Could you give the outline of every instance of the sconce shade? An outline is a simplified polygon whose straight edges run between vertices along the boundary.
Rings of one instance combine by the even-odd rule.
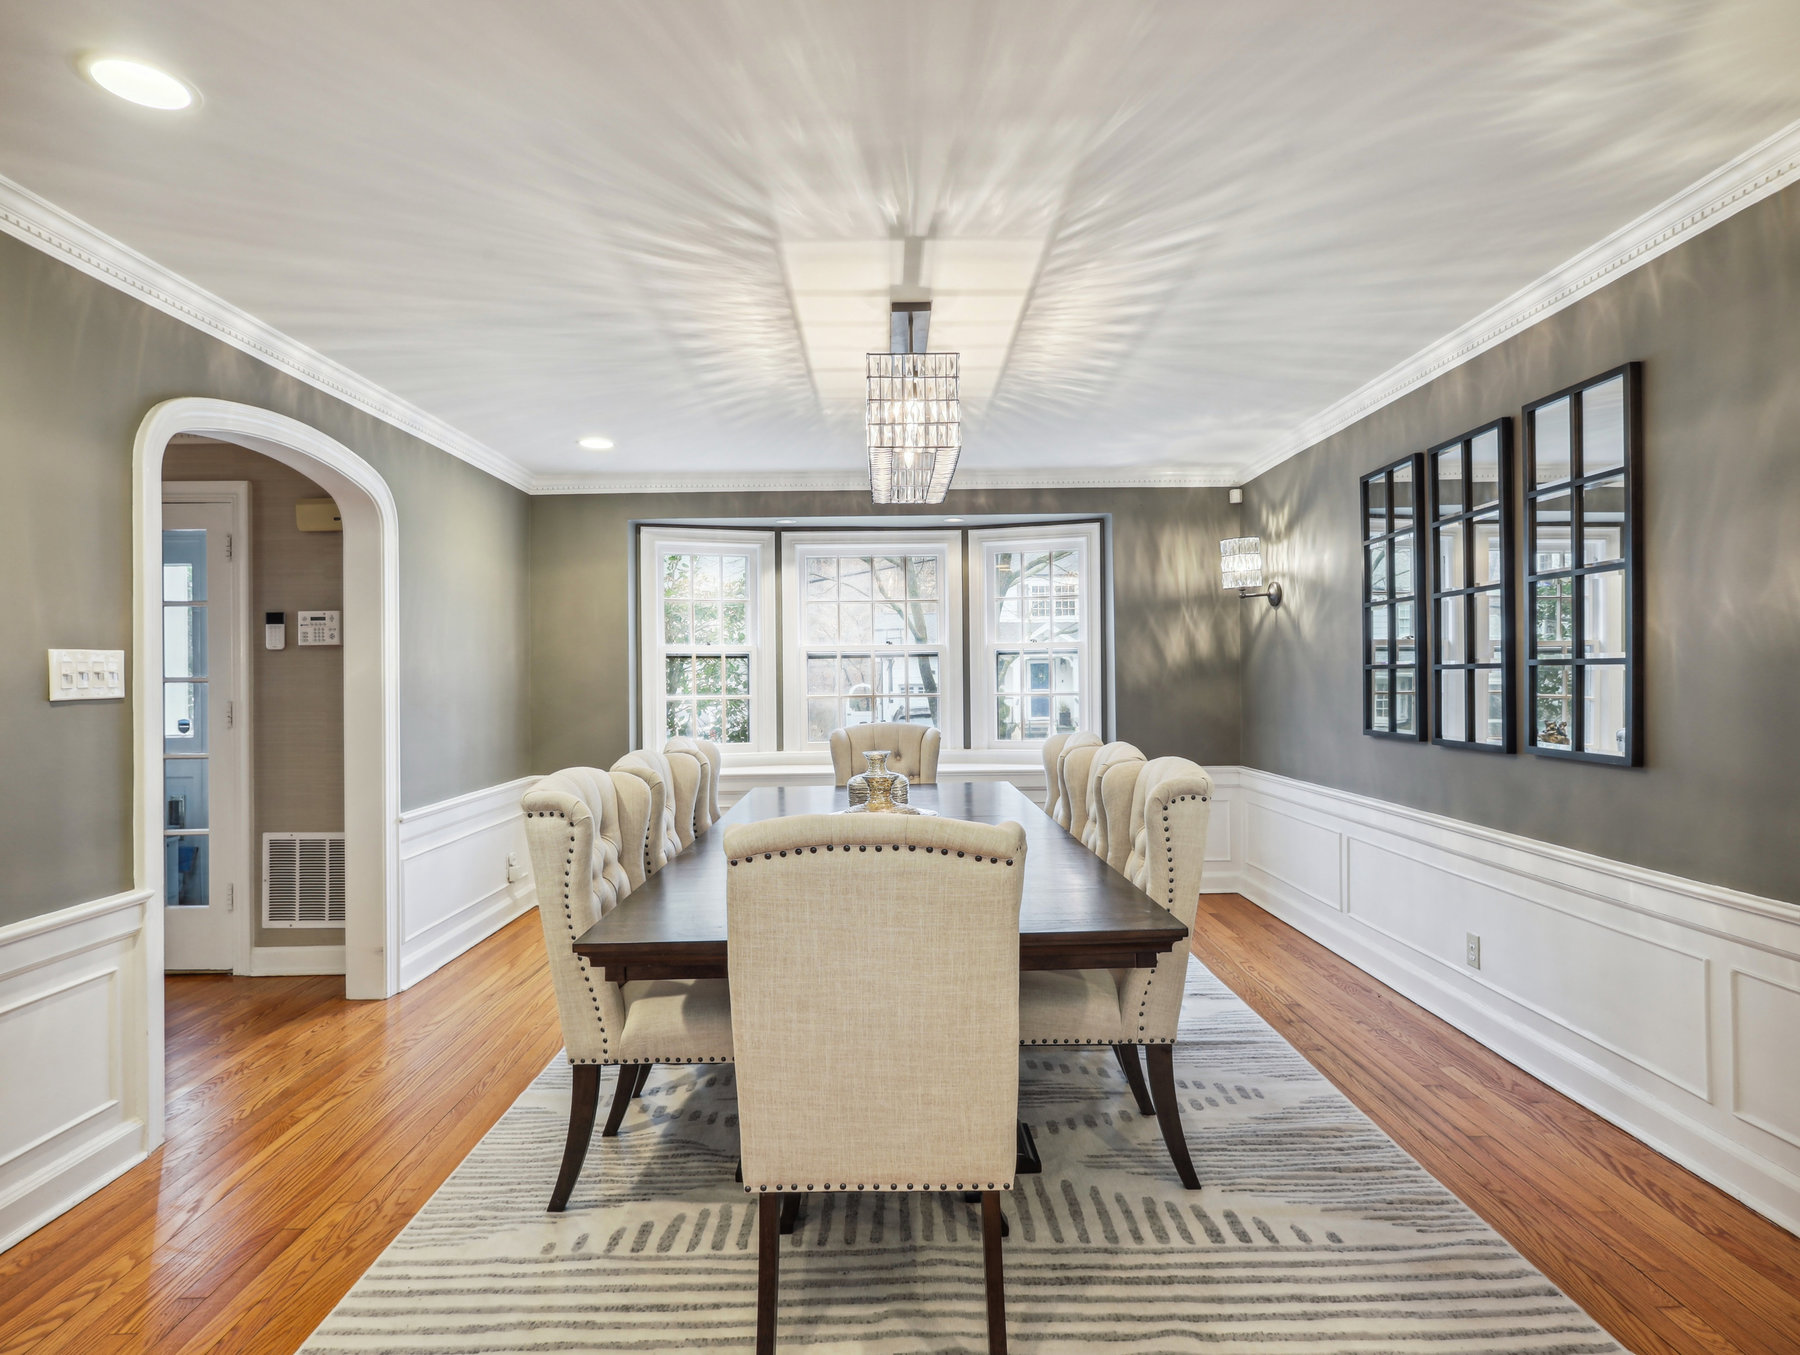
[[[1223,539],[1220,544],[1222,588],[1227,589],[1260,588],[1264,582],[1262,549],[1259,537]]]

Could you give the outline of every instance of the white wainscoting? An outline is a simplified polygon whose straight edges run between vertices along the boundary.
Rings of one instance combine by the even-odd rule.
[[[1244,768],[1220,768],[1206,890],[1235,890],[1530,1072],[1791,1230],[1800,1232],[1800,907],[1694,882],[1385,802]],[[1466,938],[1480,936],[1480,969],[1465,963]]]
[[[146,910],[150,890],[134,890],[0,928],[0,1250],[6,1249],[143,1159],[147,1149],[146,1060],[147,961]]]
[[[342,944],[335,945],[257,946],[251,949],[250,975],[257,977],[314,975],[343,975],[346,971],[346,951]]]
[[[535,903],[520,799],[537,778],[527,777],[402,813],[400,823],[400,986],[407,989],[531,908]]]

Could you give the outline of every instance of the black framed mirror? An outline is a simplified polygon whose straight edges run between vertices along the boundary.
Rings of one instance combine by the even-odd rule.
[[[1642,735],[1641,368],[1634,362],[1598,375],[1524,407],[1524,472],[1527,537],[1525,584],[1529,621],[1527,684],[1529,695],[1528,746],[1535,754],[1627,766],[1642,765]]]
[[[1424,627],[1420,517],[1424,496],[1424,456],[1417,452],[1361,477],[1360,494],[1363,529],[1363,732],[1373,736],[1418,741],[1426,738],[1426,697],[1420,675],[1421,641]]]
[[[1430,484],[1431,706],[1432,742],[1445,747],[1509,753],[1517,748],[1513,678],[1515,646],[1514,519],[1512,419],[1505,417],[1430,448],[1425,457]]]

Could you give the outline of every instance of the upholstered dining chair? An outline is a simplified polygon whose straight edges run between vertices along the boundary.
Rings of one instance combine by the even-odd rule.
[[[1200,1188],[1181,1125],[1172,1061],[1189,957],[1186,940],[1161,956],[1154,967],[1125,970],[1035,971],[1020,975],[1020,1040],[1027,1045],[1112,1045],[1142,1114],[1155,1115],[1177,1174],[1188,1189]],[[1192,932],[1203,871],[1212,787],[1208,774],[1194,762],[1168,756],[1137,765],[1129,809],[1130,850],[1123,873]],[[1137,1047],[1143,1046],[1150,1076],[1146,1087]]]
[[[1062,749],[1072,735],[1068,732],[1051,735],[1044,743],[1041,752],[1045,773],[1046,787],[1043,807],[1047,815],[1055,819],[1059,791],[1058,772]]]
[[[615,777],[628,774],[644,782],[650,790],[650,817],[645,849],[645,869],[649,873],[660,871],[670,857],[679,855],[683,847],[676,825],[676,799],[673,775],[666,758],[660,753],[649,750],[635,750],[624,755],[613,764],[611,771]]]
[[[1144,755],[1136,746],[1123,742],[1113,742],[1097,750],[1088,772],[1086,794],[1087,822],[1080,835],[1083,844],[1103,860],[1108,858],[1107,826],[1103,794],[1104,781],[1107,775],[1122,764],[1144,762]]]
[[[703,831],[698,819],[699,809],[705,794],[705,782],[710,773],[710,763],[698,748],[691,746],[691,741],[671,739],[663,746],[662,755],[671,772],[676,831],[682,851],[691,846],[698,832]],[[677,744],[690,744],[682,748]]]
[[[1018,823],[987,825],[934,817],[805,815],[733,827],[725,835],[728,950],[743,1186],[759,1200],[758,1353],[774,1351],[780,1232],[790,1231],[802,1192],[981,1192],[989,1351],[1006,1350],[999,1196],[1012,1188],[1017,1150],[1019,917],[1026,838]],[[806,1081],[807,1108],[795,1106],[796,1080]]]
[[[1102,745],[1100,737],[1092,733],[1084,732],[1070,736],[1059,757],[1057,767],[1059,795],[1055,816],[1057,823],[1079,838],[1086,828],[1086,794],[1087,776],[1095,756]]]
[[[867,769],[863,753],[885,751],[892,753],[889,766],[917,784],[935,784],[942,735],[936,727],[895,722],[882,722],[835,729],[830,733],[829,744],[838,786],[843,787],[850,777]]]
[[[564,1156],[548,1209],[562,1212],[578,1179],[592,1137],[603,1066],[618,1067],[614,1096],[602,1136],[614,1137],[632,1097],[641,1089],[652,1065],[728,1062],[732,1055],[728,988],[724,980],[635,981],[618,985],[572,952],[573,942],[634,887],[624,862],[642,856],[639,840],[621,832],[618,787],[645,789],[641,780],[592,768],[570,768],[539,780],[527,790],[522,801],[542,926],[566,1054],[573,1066],[573,1094]]]
[[[706,776],[702,793],[696,797],[695,814],[695,834],[703,832],[720,818],[719,801],[719,781],[722,770],[722,756],[720,746],[713,741],[679,735],[665,743],[665,753],[677,750],[689,752],[705,762]]]

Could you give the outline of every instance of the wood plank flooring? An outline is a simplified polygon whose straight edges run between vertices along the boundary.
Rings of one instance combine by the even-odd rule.
[[[152,1159],[0,1257],[0,1353],[229,1351],[233,1355],[285,1355],[298,1345],[560,1046],[537,922],[529,915],[390,1003],[346,1003],[339,979],[170,979],[168,989],[169,1141]],[[1638,1355],[1796,1355],[1800,1350],[1800,1241],[1613,1128],[1234,894],[1204,896],[1194,951],[1369,1115]]]

